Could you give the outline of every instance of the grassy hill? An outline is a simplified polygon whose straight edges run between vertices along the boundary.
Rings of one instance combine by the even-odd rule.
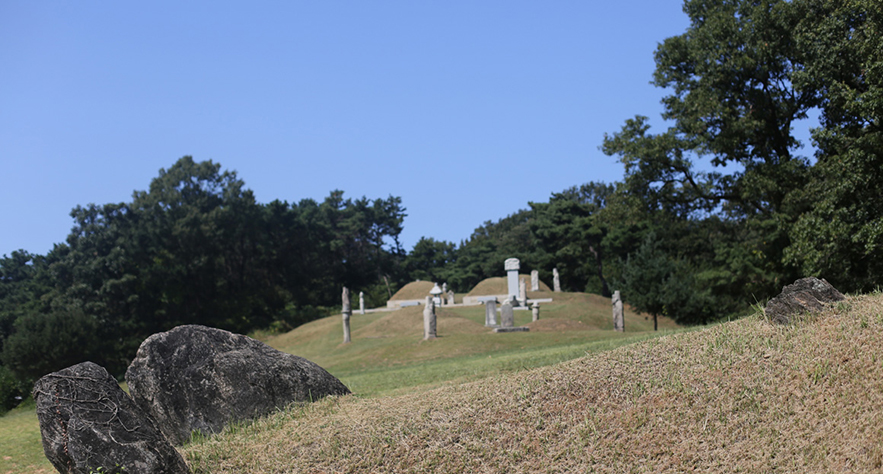
[[[809,317],[788,326],[774,326],[758,316],[595,353],[559,364],[391,397],[365,398],[354,396],[335,398],[281,412],[249,426],[234,427],[221,436],[189,445],[183,451],[197,472],[565,472],[787,472],[878,471],[883,465],[883,359],[878,350],[883,344],[883,295],[853,297],[822,315]]]
[[[684,472],[788,472],[875,471],[883,468],[883,356],[877,355],[883,342],[883,294],[852,297],[824,314],[804,318],[789,326],[774,326],[758,315],[693,331],[668,332],[660,337],[645,331],[653,322],[627,311],[625,334],[609,331],[609,300],[597,296],[565,293],[546,306],[529,334],[493,334],[484,329],[482,308],[440,308],[438,340],[421,341],[421,308],[353,316],[353,342],[344,346],[339,315],[316,321],[268,341],[273,346],[317,361],[350,386],[356,395],[322,400],[310,405],[292,407],[249,425],[234,425],[222,434],[181,448],[196,473],[271,472]],[[38,472],[44,465],[11,464],[0,460],[0,472]],[[7,453],[9,420],[22,420],[20,412],[0,419],[0,442]],[[530,312],[516,312],[516,324],[528,323]],[[19,423],[15,428],[26,432],[29,425]],[[675,327],[667,320],[661,327]]]
[[[422,338],[422,307],[413,307],[395,311],[352,315],[351,323],[353,343],[342,344],[342,323],[339,315],[311,322],[283,335],[269,338],[266,342],[281,350],[305,357],[316,362],[338,377],[360,397],[380,397],[426,390],[443,385],[452,386],[490,376],[558,363],[659,335],[652,333],[652,322],[626,309],[626,333],[612,332],[610,300],[599,296],[577,293],[556,293],[554,302],[541,304],[541,321],[531,322],[531,311],[515,311],[516,324],[532,327],[530,333],[496,334],[484,326],[484,306],[438,308],[438,339],[424,342]],[[33,407],[19,409],[0,419],[0,473],[53,471],[43,455]],[[667,318],[660,326],[671,330],[677,326]]]

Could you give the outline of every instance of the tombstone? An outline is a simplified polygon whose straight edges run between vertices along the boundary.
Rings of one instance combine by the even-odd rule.
[[[532,315],[532,321],[535,321],[534,322],[539,320],[540,310],[539,303],[535,302],[531,305]]]
[[[151,416],[121,389],[117,381],[102,367],[89,361],[41,377],[35,384],[33,392],[45,456],[59,472],[72,473],[103,472],[110,473],[125,468],[123,472],[190,473],[189,469],[181,456],[165,437]]]
[[[539,283],[538,270],[532,270],[531,273],[531,291],[539,291]]]
[[[365,306],[364,293],[360,291],[359,298],[360,310],[360,314],[364,315],[365,314],[366,314]]]
[[[485,308],[486,312],[485,325],[487,327],[493,327],[497,326],[496,315],[496,305],[497,301],[494,299],[489,299],[485,301]]]
[[[447,288],[447,284],[445,281],[442,286],[442,293],[447,294],[448,290]]]
[[[511,303],[508,299],[504,301],[501,307],[501,322],[500,326],[504,328],[510,328],[514,327],[514,311]]]
[[[553,268],[553,286],[554,292],[561,292],[560,280],[559,275],[557,268]]]
[[[343,287],[342,296],[342,315],[343,321],[344,343],[348,343],[351,342],[350,327],[350,318],[352,313],[349,288]]]
[[[447,292],[447,305],[454,305],[455,303],[455,293],[451,290]]]
[[[613,311],[613,322],[615,331],[624,332],[624,325],[623,304],[621,298],[620,291],[616,290],[613,295],[612,299]]]
[[[510,299],[518,296],[518,272],[520,268],[520,261],[516,258],[510,258],[504,261],[504,267],[507,273],[507,284],[509,300]]]
[[[425,307],[423,312],[424,324],[424,340],[432,339],[437,337],[435,306],[432,297],[428,296],[427,295]]]
[[[526,280],[522,277],[519,282],[519,291],[518,302],[519,306],[526,306],[527,299],[526,290]]]

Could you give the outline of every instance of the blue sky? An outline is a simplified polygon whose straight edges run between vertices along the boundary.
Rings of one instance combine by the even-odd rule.
[[[518,1],[236,2],[93,2],[1,0],[0,11],[0,255],[21,248],[41,255],[66,238],[73,222],[68,213],[77,205],[130,201],[133,190],[146,190],[151,179],[184,155],[217,162],[238,174],[261,202],[310,198],[320,201],[333,189],[342,189],[349,198],[400,196],[408,214],[401,240],[408,251],[422,235],[458,243],[485,221],[499,219],[568,187],[594,180],[610,182],[622,179],[622,166],[598,150],[605,132],[616,132],[627,118],[643,113],[659,128],[659,101],[665,92],[650,85],[656,43],[685,31],[688,21],[676,0],[522,2]]]

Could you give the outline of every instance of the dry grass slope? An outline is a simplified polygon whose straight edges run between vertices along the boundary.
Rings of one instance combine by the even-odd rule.
[[[822,315],[806,318],[788,326],[773,326],[757,316],[698,331],[668,336],[552,366],[398,397],[363,399],[352,396],[331,399],[281,412],[251,425],[230,428],[226,434],[188,446],[184,452],[196,473],[278,472],[482,472],[787,472],[878,471],[883,463],[883,354],[883,295],[853,297]]]

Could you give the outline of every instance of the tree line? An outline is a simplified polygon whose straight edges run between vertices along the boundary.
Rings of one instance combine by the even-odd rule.
[[[651,316],[668,315],[681,323],[696,324],[739,312],[779,292],[782,286],[802,276],[821,276],[846,293],[876,289],[883,274],[883,9],[876,0],[686,0],[683,7],[691,22],[684,34],[665,39],[656,49],[653,83],[664,89],[664,130],[651,131],[647,117],[637,115],[603,140],[601,150],[621,161],[625,175],[619,183],[588,183],[563,190],[495,222],[487,221],[459,244],[424,237],[407,253],[398,242],[406,212],[399,197],[348,199],[335,190],[323,201],[257,203],[240,178],[216,164],[184,157],[152,181],[148,190],[134,192],[131,202],[77,207],[71,212],[75,225],[68,239],[43,256],[16,250],[0,261],[0,405],[5,406],[37,376],[88,358],[120,374],[145,336],[180,324],[199,323],[241,332],[270,327],[286,329],[337,310],[341,285],[365,292],[370,305],[381,305],[399,286],[416,279],[443,281],[463,293],[486,277],[500,276],[504,259],[515,256],[549,282],[553,267],[559,270],[564,290],[605,294],[621,289],[624,300]],[[793,128],[811,113],[819,114],[820,126],[811,130],[815,156],[803,156]]]

